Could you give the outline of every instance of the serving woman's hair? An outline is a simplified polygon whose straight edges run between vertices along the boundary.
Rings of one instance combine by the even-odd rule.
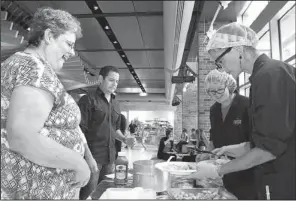
[[[97,171],[97,168],[87,146],[85,138],[79,127],[80,119],[80,111],[74,100],[66,91],[56,74],[62,67],[65,61],[75,55],[74,46],[76,40],[82,36],[81,29],[79,21],[66,11],[49,8],[40,8],[34,15],[29,33],[28,46],[25,50],[14,54],[1,63],[1,199],[71,199],[78,198],[79,189],[88,183],[90,176],[90,171]]]

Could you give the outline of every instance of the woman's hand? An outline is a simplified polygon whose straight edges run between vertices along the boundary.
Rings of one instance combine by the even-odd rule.
[[[84,161],[84,162],[78,165],[76,169],[74,171],[74,178],[68,183],[74,188],[80,188],[85,186],[89,182],[91,173],[89,166],[85,160]]]

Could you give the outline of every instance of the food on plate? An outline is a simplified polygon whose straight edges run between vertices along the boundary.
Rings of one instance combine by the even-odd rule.
[[[172,171],[176,171],[183,170],[181,171],[186,170],[193,170],[193,167],[189,166],[191,165],[181,163],[179,164],[173,164],[169,163],[166,167],[167,170]]]

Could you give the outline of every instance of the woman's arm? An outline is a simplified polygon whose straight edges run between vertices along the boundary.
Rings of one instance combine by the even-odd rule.
[[[6,123],[8,134],[8,142],[11,150],[21,155],[31,161],[39,165],[52,168],[71,169],[75,170],[81,166],[81,163],[86,163],[82,156],[78,153],[70,149],[39,133],[43,129],[45,121],[48,117],[53,105],[53,97],[50,93],[40,89],[28,86],[19,86],[14,89],[11,99],[8,114],[7,125]]]

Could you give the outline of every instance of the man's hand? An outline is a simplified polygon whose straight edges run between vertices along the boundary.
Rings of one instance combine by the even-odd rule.
[[[136,138],[134,137],[129,136],[131,137],[125,137],[124,142],[128,147],[134,147],[136,144]]]
[[[196,155],[196,162],[203,161],[204,160],[208,160],[212,159],[211,156],[211,154],[205,153],[200,153]]]
[[[236,158],[241,156],[245,154],[250,148],[249,147],[249,143],[243,143],[239,144],[232,145],[226,146],[224,146],[220,148],[214,149],[212,152],[215,154],[220,155],[218,156],[225,155]]]

